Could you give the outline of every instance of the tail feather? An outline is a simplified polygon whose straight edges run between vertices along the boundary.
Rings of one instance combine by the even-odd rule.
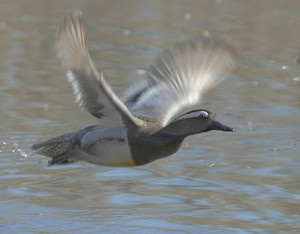
[[[69,159],[72,154],[74,150],[77,139],[78,132],[71,132],[73,133],[68,133],[51,139],[41,143],[35,144],[31,148],[38,154],[44,155],[53,159],[49,163],[49,165],[69,162]]]

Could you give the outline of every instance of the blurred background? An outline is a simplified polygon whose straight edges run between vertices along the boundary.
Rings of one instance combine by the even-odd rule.
[[[0,17],[0,201],[0,233],[102,232],[117,233],[241,233],[300,232],[300,27],[300,1],[284,0],[247,1],[221,0],[182,1],[178,0],[125,0],[121,1],[99,0],[83,1],[77,0],[53,1],[39,0],[1,0]],[[216,113],[218,119],[236,129],[237,133],[211,132],[188,137],[178,152],[172,156],[143,166],[132,168],[114,168],[98,166],[82,162],[64,166],[47,167],[47,157],[29,154],[31,145],[49,138],[95,124],[98,120],[76,107],[71,88],[65,78],[65,72],[60,66],[54,48],[57,25],[66,13],[77,9],[83,11],[88,27],[89,47],[97,68],[103,73],[118,95],[142,78],[142,73],[161,51],[186,38],[201,35],[211,35],[224,38],[236,48],[239,58],[237,69],[231,73],[227,79],[204,97],[201,106]]]

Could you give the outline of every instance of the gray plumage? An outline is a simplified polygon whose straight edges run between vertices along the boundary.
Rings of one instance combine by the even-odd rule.
[[[231,68],[234,51],[231,46],[221,40],[213,38],[201,38],[181,43],[162,53],[148,69],[146,82],[142,82],[128,90],[122,98],[118,98],[100,73],[96,69],[88,51],[87,43],[86,28],[80,12],[76,11],[66,16],[58,28],[56,48],[63,67],[67,69],[67,77],[72,86],[78,104],[100,120],[99,124],[72,133],[68,133],[39,144],[33,145],[33,149],[38,153],[52,158],[51,165],[79,160],[83,160],[92,163],[111,166],[127,166],[142,165],[157,159],[171,155],[177,151],[186,136],[212,130],[233,131],[235,130],[214,120],[214,116],[211,112],[194,108],[200,101],[202,95],[220,82],[222,77],[228,73]]]

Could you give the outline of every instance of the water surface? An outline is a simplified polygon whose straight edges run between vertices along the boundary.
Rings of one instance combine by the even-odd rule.
[[[298,233],[300,229],[300,73],[299,15],[300,1],[178,1],[68,1],[25,1],[2,1],[0,11],[0,108],[1,113],[0,132],[0,232],[7,233],[99,232],[122,233],[246,233],[250,232],[267,233]],[[189,137],[178,152],[172,156],[141,167],[129,168],[111,168],[92,165],[83,162],[65,166],[47,167],[47,159],[40,155],[32,155],[26,158],[31,144],[97,123],[97,119],[76,107],[70,86],[67,82],[54,50],[56,26],[64,14],[73,9],[82,10],[88,23],[90,49],[98,69],[102,71],[118,95],[141,78],[139,69],[145,69],[162,50],[183,39],[196,35],[209,34],[223,37],[235,46],[240,56],[238,68],[220,85],[204,97],[202,104],[203,108],[218,113],[217,117],[225,123],[236,128],[237,133],[211,132]]]

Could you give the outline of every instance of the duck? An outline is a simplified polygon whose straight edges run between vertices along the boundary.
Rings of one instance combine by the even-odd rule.
[[[146,72],[146,78],[129,88],[121,98],[118,97],[104,78],[103,73],[98,72],[90,55],[87,43],[87,27],[83,19],[82,11],[73,11],[66,15],[58,27],[56,45],[57,54],[67,72],[67,78],[71,85],[78,105],[100,120],[99,123],[76,131],[64,134],[41,143],[34,144],[32,148],[36,154],[44,155],[51,158],[49,165],[73,163],[80,160],[97,165],[123,167],[143,165],[174,154],[180,147],[185,138],[191,135],[216,130],[221,131],[234,132],[235,129],[215,120],[215,115],[210,111],[198,108],[202,95],[217,85],[229,72],[233,66],[234,50],[232,46],[223,40],[215,37],[199,37],[183,41],[162,52]]]

